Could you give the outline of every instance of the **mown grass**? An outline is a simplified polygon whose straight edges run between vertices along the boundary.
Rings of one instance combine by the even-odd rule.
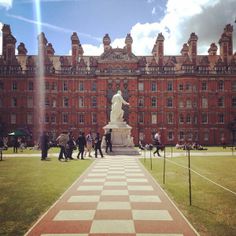
[[[57,158],[53,158],[49,161],[41,161],[39,157],[29,157],[11,157],[4,158],[4,160],[0,162],[0,223],[0,235],[17,236],[23,235],[38,218],[42,214],[56,201],[59,197],[84,171],[92,162],[89,160],[81,161],[59,162]]]
[[[192,206],[189,205],[188,176],[188,170],[169,161],[171,161],[184,166],[188,166],[188,160],[186,156],[172,158],[168,158],[166,162],[166,167],[165,184],[163,184],[163,159],[154,158],[152,159],[153,163],[152,170],[150,169],[151,165],[149,155],[148,158],[140,160],[143,164],[151,173],[155,179],[159,182],[162,187],[174,201],[200,234],[202,236],[231,236],[236,235],[236,195],[221,188],[204,179],[198,175],[191,172],[192,180]],[[236,193],[236,156],[220,156],[216,157],[212,156],[195,156],[191,158],[191,168],[210,179],[231,190]]]

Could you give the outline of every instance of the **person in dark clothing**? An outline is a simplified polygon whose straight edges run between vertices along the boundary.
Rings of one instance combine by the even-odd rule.
[[[46,160],[47,156],[48,156],[49,142],[49,138],[46,132],[44,131],[40,138],[40,142],[41,154],[41,160]]]
[[[97,133],[94,141],[95,147],[95,158],[97,158],[97,152],[99,151],[100,154],[102,158],[104,157],[101,149],[101,143],[102,141],[99,133]]]
[[[72,153],[73,155],[73,151],[76,147],[76,144],[73,137],[71,133],[69,135],[69,139],[67,143],[67,157],[71,160],[73,160]]]
[[[77,156],[78,160],[79,159],[81,155],[81,158],[83,161],[84,157],[83,157],[86,145],[86,141],[85,134],[84,132],[80,132],[79,136],[76,142],[76,143],[78,146],[79,152]]]
[[[15,136],[14,139],[13,148],[13,152],[16,153],[18,152],[19,143],[18,139],[19,138]]]
[[[108,148],[111,153],[112,151],[112,146],[111,137],[112,129],[109,129],[109,131],[107,131],[105,135],[106,149],[106,153],[108,152]]]

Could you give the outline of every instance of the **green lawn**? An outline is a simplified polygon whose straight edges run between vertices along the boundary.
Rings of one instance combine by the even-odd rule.
[[[0,235],[17,236],[23,235],[38,218],[42,214],[56,201],[59,197],[84,171],[91,163],[91,160],[79,161],[76,160],[67,162],[59,162],[55,156],[49,161],[41,161],[39,157],[25,157],[15,157],[13,158],[7,157],[2,161],[0,161],[0,225]]]
[[[204,179],[196,174],[192,173],[192,206],[189,206],[188,181],[188,170],[170,162],[173,161],[181,165],[187,166],[188,164],[186,156],[167,159],[166,164],[166,171],[165,186],[163,183],[163,159],[153,158],[153,166],[151,171],[150,166],[149,152],[145,161],[143,158],[141,161],[168,194],[174,201],[200,234],[202,236],[231,236],[236,235],[236,195],[225,190]],[[196,156],[191,158],[191,168],[196,171],[217,183],[235,192],[236,192],[236,156],[220,157]]]

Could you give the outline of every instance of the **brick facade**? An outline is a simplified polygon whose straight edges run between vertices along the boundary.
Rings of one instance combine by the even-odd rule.
[[[0,130],[2,135],[19,128],[28,130],[33,135],[33,140],[38,136],[40,124],[55,137],[62,131],[72,130],[77,137],[78,130],[98,132],[103,132],[103,127],[108,123],[112,96],[120,89],[125,99],[130,103],[130,107],[124,107],[125,113],[125,119],[133,128],[131,132],[137,145],[139,138],[144,138],[145,142],[150,143],[154,132],[160,129],[163,142],[167,144],[172,144],[196,141],[204,145],[218,145],[224,139],[228,144],[232,142],[232,133],[229,128],[229,124],[236,118],[236,53],[233,53],[232,37],[233,29],[232,25],[226,25],[219,41],[220,55],[217,55],[217,45],[212,43],[208,51],[208,55],[197,55],[197,37],[196,33],[191,33],[188,43],[184,43],[180,55],[170,56],[164,54],[164,36],[160,33],[157,38],[150,56],[135,56],[132,51],[132,38],[129,33],[125,40],[125,48],[114,48],[110,46],[111,41],[108,34],[103,37],[104,51],[101,56],[85,56],[77,34],[73,33],[71,37],[72,56],[56,56],[52,44],[48,43],[44,33],[40,34],[38,38],[39,51],[38,55],[28,55],[24,43],[20,43],[18,47],[18,55],[15,55],[16,40],[12,34],[9,24],[2,27],[3,36],[3,54],[0,58]],[[41,83],[39,83],[38,69],[39,55],[43,55],[44,73]],[[43,100],[39,101],[38,91],[44,91]],[[42,118],[38,112],[40,107],[45,107]]]

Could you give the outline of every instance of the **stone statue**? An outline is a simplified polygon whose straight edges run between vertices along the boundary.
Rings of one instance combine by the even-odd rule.
[[[110,116],[110,121],[114,123],[115,122],[123,122],[123,118],[124,112],[122,108],[122,104],[127,105],[129,105],[129,103],[124,100],[122,96],[122,94],[120,90],[118,90],[116,94],[112,97],[112,104]]]

